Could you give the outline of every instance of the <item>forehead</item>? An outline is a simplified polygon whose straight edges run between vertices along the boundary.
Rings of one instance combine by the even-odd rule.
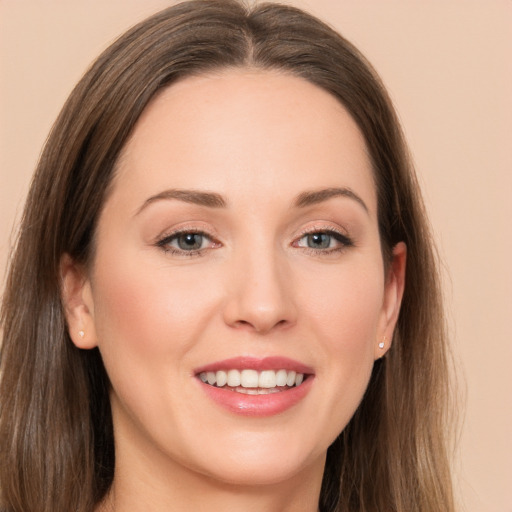
[[[139,192],[158,193],[161,187],[199,188],[229,193],[231,189],[239,195],[244,190],[267,190],[270,181],[275,189],[297,193],[304,189],[332,186],[356,187],[372,210],[375,199],[372,171],[364,139],[355,122],[339,101],[327,92],[301,78],[274,71],[235,69],[206,75],[189,77],[163,90],[144,111],[120,157],[114,188],[127,185]]]

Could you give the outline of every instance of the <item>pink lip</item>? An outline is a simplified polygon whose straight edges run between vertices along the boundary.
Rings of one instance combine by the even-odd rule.
[[[289,358],[283,357],[275,357],[257,358],[248,356],[246,357],[237,357],[215,362],[207,365],[201,366],[193,371],[196,375],[202,372],[236,369],[240,370],[247,369],[254,369],[258,371],[269,370],[275,370],[284,369],[310,375],[314,373],[312,368]]]
[[[263,395],[249,395],[209,385],[197,379],[198,383],[209,398],[222,407],[232,413],[245,416],[255,416],[262,417],[275,415],[284,412],[300,402],[310,392],[314,379],[313,370],[309,367],[291,359],[280,357],[270,357],[261,359],[250,357],[237,357],[220,361],[195,369],[195,376],[202,372],[235,369],[241,370],[246,369],[253,369],[260,371],[271,369],[275,370],[282,369],[291,370],[308,375],[300,386],[289,388],[280,392]]]

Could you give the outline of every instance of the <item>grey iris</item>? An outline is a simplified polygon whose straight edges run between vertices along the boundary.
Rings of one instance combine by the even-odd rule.
[[[308,235],[307,240],[308,247],[313,248],[329,248],[331,240],[331,235],[323,233],[316,233],[314,234]]]
[[[193,250],[197,250],[201,248],[203,240],[203,236],[201,234],[193,233],[188,233],[180,235],[177,239],[177,243],[180,249],[187,251]]]

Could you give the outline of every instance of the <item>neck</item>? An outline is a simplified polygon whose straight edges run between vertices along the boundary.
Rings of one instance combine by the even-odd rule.
[[[228,482],[223,482],[182,467],[149,467],[139,460],[135,464],[132,459],[127,465],[121,455],[118,459],[116,453],[116,470],[113,485],[107,497],[96,512],[145,512],[149,509],[153,512],[183,512],[193,510],[197,512],[210,512],[214,510],[241,510],[248,512],[318,512],[318,507],[324,464],[324,458],[283,481],[269,484],[253,485],[241,485]]]
[[[314,494],[307,492],[302,488],[275,489],[267,488],[246,488],[223,486],[210,486],[202,484],[195,492],[188,488],[186,492],[178,486],[168,485],[164,492],[153,488],[150,493],[146,492],[138,494],[138,489],[115,483],[110,493],[104,502],[98,507],[98,512],[145,512],[149,510],[156,512],[164,511],[183,512],[193,510],[199,512],[209,512],[213,510],[243,510],[247,512],[310,512],[318,512],[318,504],[319,492]]]

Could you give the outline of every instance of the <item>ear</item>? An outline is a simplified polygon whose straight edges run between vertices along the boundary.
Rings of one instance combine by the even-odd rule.
[[[85,349],[91,349],[97,346],[97,340],[94,321],[94,306],[90,282],[83,266],[76,264],[67,253],[61,259],[60,265],[61,283],[61,295],[70,337],[73,342],[78,348]]]
[[[385,286],[383,304],[381,314],[381,319],[377,335],[378,335],[375,346],[375,359],[382,357],[390,348],[396,323],[399,315],[405,284],[406,262],[407,248],[404,242],[400,242],[393,248],[392,255],[392,260],[387,271]]]

